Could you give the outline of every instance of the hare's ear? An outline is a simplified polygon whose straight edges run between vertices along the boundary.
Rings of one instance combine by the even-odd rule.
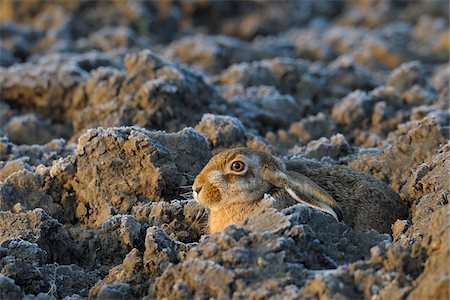
[[[283,189],[292,197],[297,201],[319,209],[331,215],[340,222],[342,219],[342,212],[335,201],[328,193],[306,176],[296,172],[288,171],[284,172],[280,170],[274,171],[275,170],[266,171],[264,176],[267,181],[271,182],[278,187]]]

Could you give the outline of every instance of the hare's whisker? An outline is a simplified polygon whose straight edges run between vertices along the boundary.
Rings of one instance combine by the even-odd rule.
[[[176,173],[179,175],[183,175],[194,179],[196,176],[186,173]]]

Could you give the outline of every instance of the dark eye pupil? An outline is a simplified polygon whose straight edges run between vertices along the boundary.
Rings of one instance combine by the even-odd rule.
[[[231,167],[232,170],[235,171],[242,171],[244,168],[244,164],[241,162],[233,162],[232,166]]]

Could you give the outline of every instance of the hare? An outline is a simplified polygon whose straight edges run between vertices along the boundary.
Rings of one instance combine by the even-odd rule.
[[[365,231],[372,228],[380,232],[390,233],[391,229],[390,225],[398,219],[405,219],[408,215],[408,208],[388,185],[365,174],[342,166],[324,166],[318,163],[310,163],[300,160],[284,161],[267,153],[246,148],[233,148],[214,155],[195,179],[193,186],[193,194],[196,201],[209,207],[209,232],[213,233],[222,230],[228,225],[237,223],[259,211],[262,206],[267,206],[268,199],[274,200],[273,207],[282,209],[298,203],[303,203],[321,210],[333,216],[336,220],[341,221],[358,231]]]

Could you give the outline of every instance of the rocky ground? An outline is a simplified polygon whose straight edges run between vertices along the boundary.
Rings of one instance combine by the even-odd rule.
[[[231,299],[448,299],[450,282],[449,166],[450,162],[449,123],[449,5],[447,1],[250,1],[150,1],[24,1],[2,0],[0,10],[0,299]],[[409,219],[394,222],[391,235],[373,231],[357,232],[320,211],[300,205],[279,211],[269,209],[240,226],[233,226],[212,235],[205,234],[208,210],[192,201],[191,183],[213,154],[233,146],[245,146],[266,151],[287,159],[300,157],[314,163],[345,165],[385,181],[410,207]]]

